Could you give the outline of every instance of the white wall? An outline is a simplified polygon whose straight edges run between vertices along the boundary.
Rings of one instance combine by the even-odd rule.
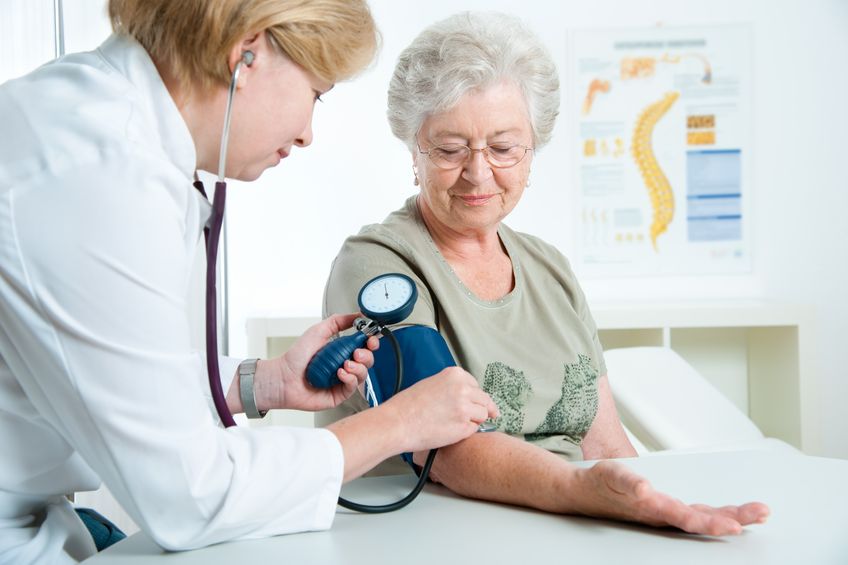
[[[690,0],[565,2],[526,0],[519,4],[505,0],[431,0],[427,2],[370,1],[384,39],[377,64],[355,81],[338,85],[317,108],[314,122],[315,142],[306,150],[296,150],[290,159],[252,185],[232,187],[228,201],[231,340],[233,354],[245,351],[244,320],[250,316],[317,316],[330,263],[345,236],[356,231],[362,224],[379,221],[414,191],[409,156],[401,143],[392,137],[385,119],[385,92],[397,55],[425,25],[462,9],[495,9],[520,15],[545,39],[566,81],[568,31],[573,29],[664,25],[669,26],[751,22],[753,30],[753,230],[753,268],[750,274],[733,276],[583,280],[591,301],[731,298],[738,297],[781,300],[809,305],[815,313],[817,375],[821,385],[822,452],[848,458],[848,419],[843,406],[848,394],[848,302],[841,290],[848,287],[848,229],[843,216],[848,207],[848,193],[840,142],[848,128],[848,79],[844,60],[848,52],[848,3],[839,0],[791,1]],[[552,143],[538,154],[533,166],[532,185],[507,222],[516,228],[540,235],[573,257],[576,243],[572,221],[577,194],[571,182],[568,114],[564,106]]]
[[[815,313],[817,375],[819,379],[823,454],[848,458],[848,416],[842,405],[848,396],[848,301],[841,291],[848,287],[848,228],[843,216],[848,207],[848,188],[841,142],[848,128],[848,79],[845,72],[848,49],[848,2],[841,0],[728,0],[584,1],[430,0],[426,3],[397,0],[370,1],[383,37],[383,48],[375,65],[354,82],[338,85],[316,109],[315,142],[251,185],[231,184],[228,200],[231,329],[230,348],[235,355],[245,352],[244,320],[251,316],[318,316],[323,286],[332,259],[344,238],[365,223],[379,221],[413,191],[409,157],[401,143],[392,138],[385,117],[385,91],[397,55],[425,25],[462,9],[495,9],[520,15],[544,38],[555,58],[565,82],[567,32],[574,29],[643,26],[659,23],[669,26],[751,22],[753,29],[753,197],[755,201],[753,271],[747,275],[725,277],[583,280],[584,286],[592,302],[743,297],[781,300],[809,305]],[[568,163],[572,148],[565,107],[553,140],[534,162],[532,185],[508,221],[513,227],[540,235],[573,257],[576,244],[572,221],[576,196]],[[22,31],[8,24],[13,9],[48,12],[51,0],[0,0],[0,82],[50,58],[52,29],[25,35],[37,47],[11,57],[8,48],[24,40]],[[93,48],[109,33],[102,0],[66,0],[67,51]]]
[[[53,59],[55,55],[54,0],[0,0],[0,83],[23,74]],[[65,39],[65,53],[94,49],[111,31],[106,12],[106,0],[63,0]]]

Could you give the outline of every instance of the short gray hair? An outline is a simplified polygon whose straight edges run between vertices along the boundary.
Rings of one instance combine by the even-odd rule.
[[[425,29],[400,55],[388,91],[388,117],[393,133],[413,151],[415,147],[415,138],[424,120],[431,114],[451,109],[468,91],[488,87],[504,80],[511,81],[519,86],[525,97],[532,130],[534,147],[539,148],[550,140],[559,109],[559,80],[555,64],[538,37],[517,18],[496,12],[463,12],[438,22]]]

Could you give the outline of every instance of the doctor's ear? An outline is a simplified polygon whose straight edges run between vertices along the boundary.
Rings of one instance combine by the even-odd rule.
[[[246,85],[247,79],[247,73],[245,67],[249,67],[253,64],[255,57],[254,53],[248,50],[243,52],[240,62],[242,66],[239,73],[237,88],[241,88]]]
[[[257,54],[261,55],[264,50],[261,44],[263,41],[267,41],[263,34],[254,34],[245,38],[234,46],[231,50],[228,59],[231,74],[238,63],[241,63],[241,68],[239,74],[237,88],[242,88],[247,84],[249,73],[245,72],[247,67],[251,67],[257,58]]]

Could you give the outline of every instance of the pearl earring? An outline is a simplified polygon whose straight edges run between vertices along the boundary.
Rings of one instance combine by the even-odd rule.
[[[412,169],[413,169],[414,177],[414,186],[419,186],[419,180],[417,174],[417,170],[415,166],[413,166]]]

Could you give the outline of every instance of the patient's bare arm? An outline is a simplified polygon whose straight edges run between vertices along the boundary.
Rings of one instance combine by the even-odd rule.
[[[703,505],[688,505],[653,489],[648,481],[622,465],[611,461],[602,461],[589,468],[578,468],[546,450],[507,435],[495,432],[476,434],[456,444],[440,449],[430,476],[456,493],[469,497],[530,507],[554,513],[575,514],[637,522],[654,526],[673,526],[691,533],[713,535],[738,534],[745,524],[764,522],[770,511],[762,502],[716,508]],[[415,454],[415,461],[422,465],[426,452]]]
[[[599,403],[597,413],[590,429],[581,444],[584,459],[588,460],[617,458],[622,457],[636,457],[637,453],[628,439],[621,424],[615,405],[607,376],[603,375],[598,381],[598,393]]]

